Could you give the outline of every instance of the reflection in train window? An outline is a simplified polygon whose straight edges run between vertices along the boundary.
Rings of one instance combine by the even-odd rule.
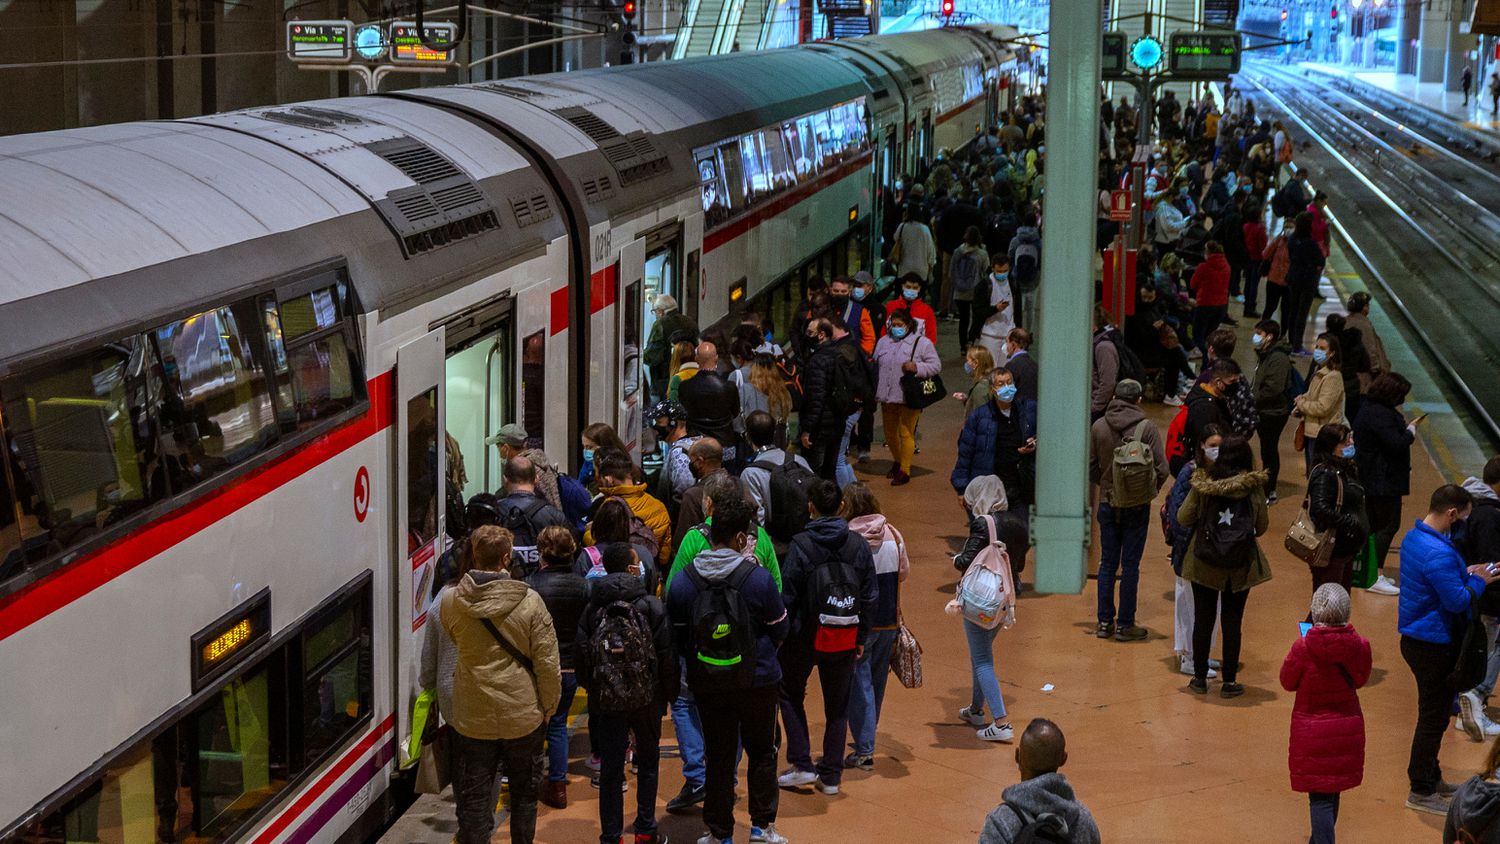
[[[527,447],[545,450],[545,330],[539,330],[525,337],[522,341],[521,382],[521,400],[523,412],[523,425],[527,433]]]
[[[622,356],[622,397],[628,399],[636,395],[639,389],[641,373],[640,347],[641,323],[645,315],[642,300],[642,282],[636,281],[626,287],[624,293],[625,299],[623,315],[624,333],[624,352]]]
[[[354,724],[369,712],[372,698],[371,675],[368,664],[369,621],[363,603],[352,600],[324,611],[322,618],[312,620],[309,632],[302,637],[302,716],[304,751],[306,756],[315,758],[332,749]]]
[[[270,659],[240,678],[232,680],[217,696],[190,717],[188,734],[194,742],[194,753],[189,757],[190,784],[196,797],[192,827],[211,839],[235,827],[285,786],[287,778],[286,729],[283,682],[280,659]]]
[[[407,521],[408,555],[427,545],[437,534],[438,499],[437,410],[438,390],[435,386],[407,401]]]

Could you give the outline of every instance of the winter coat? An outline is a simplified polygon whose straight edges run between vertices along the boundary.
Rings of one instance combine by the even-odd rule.
[[[681,331],[692,332],[695,336],[698,328],[691,318],[679,311],[673,311],[659,319],[654,323],[642,356],[643,362],[654,371],[665,373],[665,367],[669,364],[672,345],[669,338]]]
[[[1064,823],[1063,839],[1071,844],[1100,844],[1100,833],[1090,812],[1078,799],[1071,785],[1061,772],[1052,772],[1008,786],[1002,793],[1003,802],[986,816],[977,844],[1013,844],[1024,825],[1021,813],[1032,819],[1051,814]]]
[[[872,631],[897,629],[900,605],[900,584],[909,575],[910,565],[907,545],[901,533],[880,514],[872,514],[849,520],[849,530],[865,539],[873,558],[878,597],[875,606],[867,610],[872,617]]]
[[[1372,663],[1370,643],[1350,625],[1313,627],[1293,644],[1280,669],[1280,683],[1285,690],[1295,692],[1288,753],[1292,789],[1297,792],[1336,793],[1357,787],[1362,781],[1365,745],[1364,721],[1357,692],[1370,678]]]
[[[853,570],[863,607],[860,613],[856,643],[861,646],[867,641],[879,595],[873,556],[864,537],[851,531],[846,521],[837,517],[819,517],[809,521],[804,531],[792,539],[782,570],[782,592],[790,620],[789,640],[802,642],[811,647],[811,638],[817,627],[817,619],[807,617],[807,593],[814,568],[835,557]]]
[[[740,593],[756,629],[756,665],[751,688],[775,687],[780,681],[782,674],[776,651],[787,635],[788,615],[780,593],[768,572],[757,567],[743,584]],[[690,658],[693,653],[692,642],[693,612],[699,591],[693,577],[683,576],[673,579],[666,596],[667,612],[672,624],[674,645],[678,653]],[[715,548],[700,553],[694,558],[693,567],[703,579],[711,583],[725,579],[745,558],[740,550]]]
[[[1018,576],[1024,567],[1030,539],[1030,527],[1028,517],[1020,511],[1006,510],[989,513],[995,523],[995,537],[1005,545],[1011,563],[1012,571]],[[954,568],[961,574],[965,572],[979,552],[989,545],[988,526],[982,515],[976,515],[970,521],[968,538],[958,554],[953,557]]]
[[[882,330],[882,336],[888,336],[890,318],[897,310],[907,310],[922,333],[935,345],[937,341],[937,318],[930,305],[921,299],[908,300],[899,292],[891,300],[886,303],[886,317]]]
[[[877,372],[876,400],[883,404],[904,404],[901,380],[904,373],[902,365],[910,361],[916,365],[916,375],[920,378],[928,378],[941,372],[942,365],[934,343],[922,334],[913,333],[898,341],[888,334],[877,342],[872,361]]]
[[[1367,314],[1360,312],[1346,314],[1346,329],[1358,330],[1364,351],[1369,360],[1369,371],[1359,373],[1362,393],[1367,392],[1370,384],[1379,374],[1391,371],[1391,364],[1382,342],[1375,330]]]
[[[1165,527],[1170,553],[1170,559],[1175,575],[1180,577],[1187,548],[1192,536],[1192,526],[1182,524],[1179,519],[1180,508],[1191,488],[1191,478],[1196,470],[1196,461],[1189,461],[1178,473],[1164,503]]]
[[[1215,567],[1200,561],[1196,553],[1200,520],[1216,518],[1217,514],[1209,511],[1211,498],[1250,498],[1254,515],[1256,536],[1263,536],[1269,525],[1269,511],[1265,501],[1264,486],[1269,476],[1262,470],[1243,473],[1222,479],[1211,479],[1206,470],[1198,470],[1191,478],[1189,492],[1178,511],[1178,520],[1193,533],[1183,559],[1181,576],[1187,580],[1219,591],[1240,592],[1272,579],[1269,563],[1257,541],[1248,565],[1232,569]]]
[[[1213,307],[1228,306],[1230,267],[1224,255],[1210,253],[1195,269],[1190,283],[1190,287],[1195,299],[1197,307]]]
[[[555,711],[561,694],[560,656],[554,626],[542,598],[524,583],[510,578],[506,573],[472,570],[463,577],[456,588],[444,591],[440,614],[441,623],[458,648],[458,662],[454,677],[452,706],[443,716],[464,737],[480,740],[517,739],[536,731]],[[534,675],[517,662],[495,639],[480,621],[487,618],[515,649],[533,661]]]
[[[548,567],[540,568],[527,577],[525,582],[542,598],[553,621],[557,635],[561,669],[565,671],[573,669],[573,643],[579,620],[588,604],[590,591],[588,584],[570,565],[558,568]]]
[[[1150,422],[1137,402],[1112,399],[1103,417],[1091,426],[1090,481],[1100,486],[1099,501],[1104,504],[1112,504],[1112,493],[1114,453],[1127,437],[1133,437],[1141,422],[1147,422],[1141,435],[1142,441],[1149,445],[1153,457],[1157,490],[1169,478],[1168,465],[1165,455],[1164,438],[1154,423]]]
[[[790,455],[787,451],[772,447],[757,452],[752,455],[740,475],[740,479],[749,492],[749,499],[757,508],[756,523],[762,525],[769,524],[772,517],[772,503],[770,469],[757,467],[752,464],[762,462],[776,466],[782,465],[789,459],[793,460],[804,469],[812,471],[806,460],[800,455]]]
[[[695,524],[685,535],[677,547],[672,566],[664,582],[664,592],[670,589],[674,579],[690,566],[697,555],[711,548],[710,538]],[[751,557],[771,574],[779,591],[781,584],[781,574],[777,554],[772,539],[763,528],[757,526],[753,538],[748,541],[748,547],[742,550],[745,556]],[[711,526],[712,516],[702,521],[705,527]]]
[[[995,442],[999,432],[1001,410],[993,400],[988,407],[967,415],[959,437],[957,458],[949,479],[956,492],[962,494],[973,477],[995,474],[994,467]],[[1011,413],[1017,414],[1022,441],[1036,436],[1036,403],[1017,398],[1012,404]]]
[[[1253,376],[1251,388],[1257,412],[1272,416],[1287,416],[1291,410],[1291,401],[1287,396],[1288,381],[1293,364],[1290,357],[1290,340],[1279,336],[1269,349],[1257,351],[1258,364]]]
[[[845,419],[834,414],[828,406],[827,401],[833,385],[833,373],[843,351],[836,346],[841,343],[857,349],[858,341],[851,333],[844,337],[824,343],[813,351],[801,374],[804,397],[799,414],[799,429],[817,440],[842,432]]]
[[[900,223],[893,237],[893,241],[900,247],[897,277],[903,276],[913,272],[926,282],[933,267],[937,263],[938,257],[936,245],[930,229],[923,223],[912,221]]]
[[[1099,414],[1105,411],[1113,395],[1119,378],[1120,364],[1120,353],[1115,341],[1119,330],[1107,325],[1105,328],[1095,332],[1093,340],[1093,362],[1091,386],[1091,414]]]
[[[678,399],[687,413],[687,427],[689,435],[714,437],[726,449],[735,447],[736,441],[734,425],[740,413],[740,398],[739,389],[727,379],[714,372],[702,372],[698,376],[684,382],[679,386]]]
[[[1433,644],[1449,644],[1469,614],[1474,597],[1484,592],[1485,584],[1480,577],[1468,573],[1464,560],[1450,536],[1439,533],[1419,519],[1403,537],[1400,549],[1401,590],[1398,599],[1398,629],[1402,635]]]
[[[1287,247],[1289,264],[1286,276],[1286,286],[1312,291],[1316,290],[1326,258],[1318,241],[1314,238],[1301,238],[1293,234],[1288,241]]]
[[[1470,565],[1500,561],[1500,497],[1479,478],[1469,477],[1462,485],[1473,497],[1473,510],[1466,523],[1461,550],[1466,562]]]
[[[1416,438],[1400,410],[1369,399],[1362,401],[1352,426],[1357,447],[1356,456],[1366,494],[1373,497],[1403,497],[1410,493],[1411,448]]]
[[[1242,223],[1242,228],[1247,260],[1252,261],[1260,261],[1264,258],[1268,240],[1264,224],[1257,220]]]
[[[1248,438],[1254,434],[1258,426],[1258,411],[1256,397],[1251,382],[1242,376],[1234,382],[1222,396],[1229,427],[1226,433],[1235,433]],[[1206,367],[1195,379],[1195,384],[1207,384],[1213,379]]]
[[[1481,776],[1475,775],[1461,785],[1451,800],[1443,831],[1443,844],[1500,844],[1500,784],[1484,780]]]
[[[1369,526],[1364,504],[1365,491],[1358,478],[1341,465],[1339,460],[1320,458],[1320,462],[1314,466],[1308,478],[1307,493],[1309,513],[1315,528],[1321,531],[1337,528],[1333,552],[1334,557],[1351,558],[1364,548],[1369,535]],[[1342,506],[1338,505],[1340,485],[1343,491]]]
[[[1290,254],[1288,246],[1290,234],[1285,231],[1275,237],[1267,246],[1264,260],[1266,264],[1264,271],[1266,282],[1280,286],[1286,286],[1287,278],[1290,268]]]
[[[987,295],[990,276],[990,257],[983,246],[972,246],[963,243],[954,250],[949,262],[949,277],[948,281],[954,299],[960,301],[975,301],[977,292],[983,290]],[[959,290],[959,283],[967,283],[971,279],[959,279],[954,276],[960,254],[972,254],[978,278],[968,290]],[[945,223],[949,215],[960,206],[956,206],[943,216]]]
[[[672,531],[670,517],[664,505],[658,500],[647,493],[645,483],[614,486],[600,486],[600,493],[605,498],[617,497],[623,500],[630,508],[633,514],[641,519],[656,537],[659,544],[657,559],[658,568],[664,566],[670,559]],[[590,528],[584,534],[584,545],[594,545]]]
[[[1036,401],[1039,396],[1037,391],[1039,372],[1037,361],[1027,350],[1021,350],[1004,362],[1004,366],[1011,372],[1014,382],[1017,387],[1017,398],[1023,400]]]
[[[1318,367],[1309,377],[1306,391],[1299,406],[1303,416],[1304,435],[1310,440],[1316,437],[1323,426],[1330,423],[1342,423],[1346,421],[1344,416],[1345,396],[1343,379],[1340,373],[1325,367]]]
[[[625,571],[606,575],[595,583],[588,603],[579,617],[571,639],[576,643],[572,657],[580,686],[587,690],[594,688],[595,678],[589,641],[597,628],[604,608],[617,601],[628,602],[641,612],[647,622],[656,654],[658,701],[662,709],[680,693],[680,668],[673,641],[671,624],[663,603],[648,591],[637,577]]]
[[[423,647],[419,664],[419,684],[422,689],[435,689],[440,713],[450,712],[453,700],[453,685],[458,663],[457,646],[441,622],[441,604],[443,600],[443,590],[453,590],[453,586],[445,584],[430,604],[424,631]]]

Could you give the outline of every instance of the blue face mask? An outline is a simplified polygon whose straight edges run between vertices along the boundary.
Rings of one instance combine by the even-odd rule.
[[[1312,357],[1313,356],[1314,361],[1320,364],[1325,363],[1328,357],[1328,352],[1323,349],[1314,349]]]
[[[1264,336],[1258,333],[1253,335],[1251,339],[1252,345],[1258,348],[1263,344],[1264,340]]]
[[[855,287],[851,292],[851,297],[856,301],[863,301],[866,295],[866,290],[862,287]]]
[[[903,298],[909,301],[916,299],[919,293],[919,290],[906,288],[903,288],[902,293]]]
[[[894,339],[899,340],[903,339],[908,333],[908,329],[903,326],[892,326],[889,333]]]
[[[768,331],[764,336],[765,342],[769,344],[774,342],[773,337],[773,333]]]
[[[974,367],[972,362],[966,360],[963,365],[965,373],[971,375],[974,373]]]
[[[1000,401],[1009,402],[1013,400],[1017,393],[1017,387],[1013,384],[1009,384],[996,388],[995,392],[996,396]]]
[[[1352,459],[1356,453],[1356,446],[1351,444],[1343,447],[1340,452],[1341,456],[1346,459]]]
[[[584,448],[582,453],[584,462],[587,464],[592,464],[594,459],[595,450],[590,448]]]
[[[995,282],[1004,282],[1008,280],[1009,271],[1004,271],[998,272],[991,273]]]

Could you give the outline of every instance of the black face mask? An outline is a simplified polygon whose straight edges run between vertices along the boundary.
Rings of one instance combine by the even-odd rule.
[[[831,295],[829,301],[832,306],[838,309],[844,309],[848,304],[850,298],[846,295]]]
[[[655,433],[658,440],[665,442],[670,436],[673,429],[662,426],[653,426],[653,430]]]

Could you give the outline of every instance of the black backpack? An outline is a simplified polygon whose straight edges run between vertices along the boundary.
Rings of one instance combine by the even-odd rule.
[[[1230,498],[1213,496],[1206,497],[1201,507],[1198,522],[1198,539],[1194,550],[1198,559],[1206,564],[1217,568],[1234,569],[1248,567],[1255,550],[1255,529],[1254,508],[1249,496]]]
[[[868,366],[861,351],[852,344],[839,344],[833,348],[834,360],[828,403],[830,409],[836,417],[842,419],[870,405],[875,397]]]
[[[741,593],[744,584],[758,566],[750,560],[743,560],[727,577],[710,582],[691,565],[684,570],[698,591],[692,608],[689,652],[686,656],[688,680],[695,689],[712,691],[723,691],[750,688],[754,681],[757,636],[750,613]]]
[[[810,636],[815,652],[839,653],[855,649],[863,603],[855,567],[843,559],[843,552],[850,547],[850,540],[864,542],[862,538],[851,533],[847,535],[844,545],[836,551],[809,539],[802,540],[801,547],[810,564],[810,572],[803,596],[803,633]],[[820,556],[821,560],[811,563]]]
[[[1110,330],[1103,337],[1113,344],[1117,351],[1119,366],[1116,381],[1130,379],[1144,384],[1146,380],[1144,364],[1136,353],[1125,344],[1119,330]]]
[[[1011,267],[1009,279],[1017,289],[1023,293],[1031,293],[1038,289],[1040,282],[1040,241],[1027,241],[1017,245],[1015,258]]]
[[[754,461],[750,466],[768,471],[770,484],[769,518],[763,527],[774,540],[787,543],[804,529],[809,519],[808,508],[808,493],[811,486],[818,478],[813,472],[801,464],[789,453],[780,465],[761,460]]]
[[[658,672],[656,653],[649,624],[643,612],[632,603],[618,600],[596,610],[594,627],[587,643],[592,667],[593,684],[589,691],[590,706],[601,712],[622,714],[635,712],[650,704],[656,697]]]
[[[535,497],[524,506],[501,498],[501,518],[500,525],[512,533],[513,562],[518,565],[524,576],[529,574],[540,566],[540,556],[536,547],[539,531],[532,521],[544,507],[548,506],[547,502],[539,497]]]

